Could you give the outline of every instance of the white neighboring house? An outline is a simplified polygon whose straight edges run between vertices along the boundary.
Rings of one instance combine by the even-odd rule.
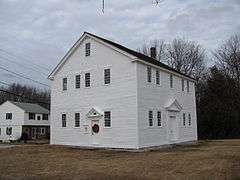
[[[163,64],[155,59],[155,49],[151,48],[152,57],[146,56],[113,42],[89,33],[86,31],[67,53],[49,76],[52,81],[51,86],[51,144],[96,147],[123,148],[137,149],[142,148],[197,140],[197,124],[195,94],[195,80]]]
[[[50,119],[49,110],[46,109],[37,104],[26,103],[7,101],[0,105],[0,141],[3,141],[16,140],[20,138],[23,132],[27,133],[29,139],[43,138],[47,138],[48,135],[49,137],[50,129]]]

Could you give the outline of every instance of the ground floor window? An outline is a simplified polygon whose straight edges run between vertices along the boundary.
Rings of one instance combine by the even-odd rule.
[[[75,127],[80,127],[80,113],[75,113]]]
[[[161,117],[161,111],[158,111],[157,114],[157,118],[158,126],[162,126]]]
[[[191,126],[191,114],[189,112],[188,117],[188,125]]]
[[[105,127],[111,127],[111,112],[109,111],[105,111],[104,113],[104,117]]]
[[[183,126],[186,126],[186,115],[187,114],[183,113]]]
[[[6,130],[6,134],[8,135],[12,135],[12,127],[7,127]]]
[[[40,128],[40,134],[43,134],[41,135],[45,134],[45,128]]]
[[[66,127],[66,114],[62,114],[62,127]]]
[[[149,111],[148,114],[149,126],[153,126],[153,111]]]

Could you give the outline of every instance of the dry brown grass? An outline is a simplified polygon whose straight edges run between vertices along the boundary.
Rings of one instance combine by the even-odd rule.
[[[216,141],[200,141],[197,145],[185,146],[180,146],[170,149],[165,149],[139,153],[110,151],[106,150],[83,150],[60,146],[42,145],[22,145],[7,149],[0,149],[0,179],[87,179],[182,179],[197,179],[202,180],[207,179],[211,180],[218,179],[240,179],[240,140],[220,140]]]

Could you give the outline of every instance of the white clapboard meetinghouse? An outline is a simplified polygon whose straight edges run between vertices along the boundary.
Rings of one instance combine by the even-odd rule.
[[[132,50],[114,42],[87,32],[85,32],[66,54],[48,77],[51,81],[51,144],[99,148],[113,148],[136,149],[188,142],[192,142],[197,140],[197,125],[195,91],[195,79],[180,72],[156,60],[156,49],[151,47],[151,57],[147,56]]]

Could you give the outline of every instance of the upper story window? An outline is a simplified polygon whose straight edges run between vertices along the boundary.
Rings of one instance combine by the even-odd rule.
[[[189,81],[187,81],[187,91],[188,93],[190,88],[189,85]]]
[[[162,126],[161,115],[161,111],[158,111],[157,114],[157,122],[158,126]]]
[[[110,84],[111,80],[111,74],[110,69],[104,69],[104,84]]]
[[[66,114],[62,114],[62,127],[66,127]]]
[[[90,87],[90,73],[85,73],[85,87]]]
[[[62,83],[63,86],[62,87],[63,91],[67,90],[67,78],[63,78],[62,82],[63,80],[63,85]]]
[[[186,126],[186,115],[187,114],[183,113],[183,126]]]
[[[81,76],[80,75],[76,75],[75,78],[75,87],[76,89],[80,88],[80,80]]]
[[[111,112],[109,111],[105,111],[104,114],[104,121],[105,127],[111,127]]]
[[[189,112],[188,117],[188,124],[190,127],[192,122],[191,121],[191,114]]]
[[[37,118],[37,120],[41,120],[41,116],[38,115]]]
[[[42,114],[42,120],[48,120],[48,114]]]
[[[75,113],[75,127],[80,127],[80,113]]]
[[[170,88],[173,88],[173,76],[174,75],[170,74]]]
[[[91,52],[91,43],[86,43],[85,46],[85,54],[86,58],[88,56],[90,56]]]
[[[149,111],[148,114],[149,126],[153,126],[153,111]]]
[[[12,120],[12,113],[6,113],[6,120]]]
[[[181,83],[182,81],[182,91],[184,91],[184,79],[182,79]]]
[[[35,120],[35,113],[29,113],[29,120]]]
[[[159,70],[156,70],[156,84],[158,84],[159,86],[160,82],[160,75]]]
[[[152,76],[151,73],[152,75],[151,71],[151,67],[147,67],[147,82],[151,82],[152,77],[150,76]]]
[[[6,130],[6,135],[12,135],[12,127],[7,127]]]

